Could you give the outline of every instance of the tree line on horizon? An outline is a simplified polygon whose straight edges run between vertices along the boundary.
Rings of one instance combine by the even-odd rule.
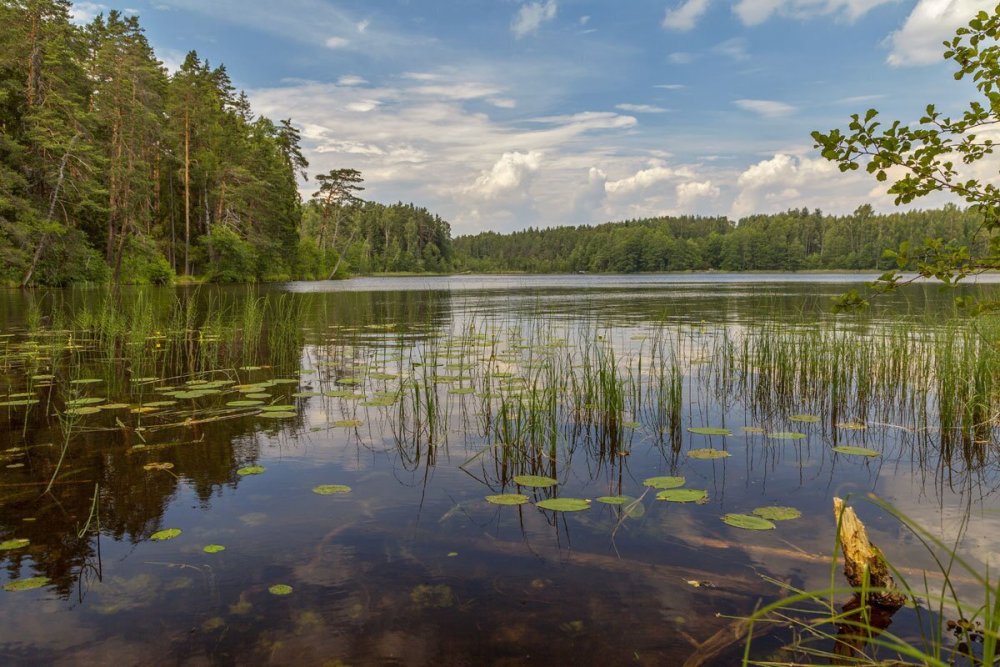
[[[975,255],[989,248],[989,235],[985,234],[983,214],[949,204],[940,209],[904,211],[878,215],[867,203],[848,215],[827,215],[818,210],[792,209],[782,213],[753,215],[734,222],[725,217],[678,216],[642,219],[588,226],[535,228],[504,234],[489,232],[457,237],[453,244],[459,269],[476,272],[519,271],[533,273],[600,272],[623,273],[711,270],[740,271],[856,270],[897,268],[896,259],[883,254],[904,244],[919,248],[928,239],[946,239],[947,247],[967,247]],[[911,262],[921,261],[919,254]]]

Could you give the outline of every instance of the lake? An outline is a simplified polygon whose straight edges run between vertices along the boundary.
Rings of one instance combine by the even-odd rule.
[[[118,300],[99,289],[0,292],[0,586],[0,660],[3,664],[592,665],[739,665],[745,643],[724,641],[740,618],[796,589],[829,587],[837,528],[831,498],[848,497],[889,561],[921,588],[942,583],[930,552],[872,493],[948,544],[980,572],[1000,544],[996,416],[1000,407],[995,318],[971,318],[955,307],[955,292],[922,282],[878,298],[861,314],[834,314],[830,299],[874,276],[686,274],[665,276],[480,276],[384,278],[244,287],[124,288]],[[787,623],[767,626],[754,639],[756,659],[791,659],[780,648],[792,639]],[[937,609],[903,609],[893,620],[892,632],[917,639]],[[960,595],[979,595],[974,575],[958,573],[953,582]],[[957,293],[995,299],[991,280]]]

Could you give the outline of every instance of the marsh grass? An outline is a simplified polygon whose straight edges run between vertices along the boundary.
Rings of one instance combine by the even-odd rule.
[[[879,497],[869,495],[870,502],[896,519],[903,528],[912,534],[933,560],[936,570],[916,580],[909,579],[901,570],[907,564],[888,562],[899,589],[906,597],[909,605],[898,613],[912,615],[917,630],[901,634],[889,630],[892,614],[859,602],[878,589],[837,585],[840,541],[835,544],[828,587],[810,591],[800,590],[782,582],[769,579],[786,593],[780,600],[759,609],[748,619],[747,641],[744,647],[743,664],[764,667],[823,665],[832,664],[869,666],[900,665],[923,665],[937,667],[971,666],[994,666],[1000,659],[997,649],[1000,641],[1000,581],[958,554],[961,538],[968,526],[968,515],[963,522],[955,543],[950,545]],[[790,632],[792,638],[779,654],[762,659],[753,655],[754,624],[773,624]]]

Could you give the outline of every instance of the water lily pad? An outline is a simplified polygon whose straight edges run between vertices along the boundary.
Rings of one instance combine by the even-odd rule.
[[[101,412],[101,408],[92,406],[88,406],[86,407],[82,407],[70,408],[64,411],[64,414],[68,415],[77,416],[92,415]]]
[[[753,514],[764,519],[773,521],[777,520],[780,521],[796,519],[802,516],[801,511],[794,507],[778,506],[766,506],[755,508],[752,512]]]
[[[644,480],[643,485],[648,487],[652,487],[657,489],[664,490],[676,488],[684,486],[687,480],[683,477],[667,476],[661,476],[659,477],[654,477]]]
[[[727,514],[722,517],[723,522],[731,526],[748,530],[770,530],[775,529],[775,524],[768,520],[759,516],[739,514]]]
[[[697,449],[688,451],[688,457],[696,459],[717,459],[726,458],[731,456],[730,452],[709,448],[702,449]]]
[[[69,384],[78,385],[90,384],[99,383],[103,381],[103,380],[99,378],[86,378],[80,379],[71,380]]]
[[[801,440],[807,438],[806,434],[798,432],[770,432],[766,434],[768,438],[772,439],[789,440]]]
[[[657,500],[681,503],[699,502],[707,499],[708,495],[706,490],[677,488],[660,491],[656,496]]]
[[[743,432],[749,434],[764,434],[766,430],[762,427],[752,426],[745,426],[741,428]]]
[[[79,398],[65,402],[67,407],[78,407],[96,405],[105,402],[106,398],[94,397],[89,397],[85,398]]]
[[[485,496],[486,501],[492,504],[499,505],[521,505],[527,503],[529,499],[528,496],[521,494],[498,494],[498,495]]]
[[[449,394],[456,395],[471,395],[475,393],[475,387],[451,387],[448,392]]]
[[[177,404],[177,401],[164,400],[166,401],[156,401],[143,404],[147,407],[159,408],[162,407],[169,407]]]
[[[351,487],[343,485],[326,484],[328,485],[318,485],[312,489],[313,493],[321,495],[326,495],[345,494],[351,492]]]
[[[3,587],[6,592],[13,592],[31,590],[40,588],[48,584],[50,580],[48,577],[33,577],[31,578],[16,580],[10,582]]]
[[[227,548],[225,546],[216,544],[206,545],[203,549],[204,553],[213,554],[218,553],[223,551]]]
[[[0,542],[0,551],[4,551],[22,548],[26,547],[30,545],[30,540],[25,538],[18,538],[16,539],[12,539]]]
[[[881,455],[877,450],[863,447],[853,446],[837,446],[832,448],[832,451],[842,454],[869,457],[877,457]]]
[[[163,471],[170,470],[174,468],[174,464],[167,462],[152,462],[146,464],[143,466],[144,470],[151,471]]]
[[[835,424],[837,428],[845,430],[863,430],[867,427],[865,424],[858,422],[839,422]]]
[[[151,540],[158,541],[164,541],[176,538],[182,533],[181,529],[171,528],[173,529],[167,529],[155,532],[150,537]]]
[[[264,402],[260,400],[238,400],[234,401],[226,402],[226,406],[231,407],[252,407],[259,406],[264,404]]]
[[[694,434],[710,436],[731,436],[732,432],[731,429],[714,427],[691,427],[687,430]]]
[[[357,393],[351,390],[340,390],[336,391],[330,391],[324,392],[324,396],[332,398],[339,398],[351,400],[362,400],[367,397],[363,394]]]
[[[622,505],[633,499],[628,496],[620,495],[616,496],[602,496],[595,499],[603,504],[616,505]]]
[[[398,398],[395,396],[383,396],[379,397],[374,397],[363,401],[361,405],[367,407],[389,407],[394,405],[398,402]]]
[[[257,416],[261,418],[272,419],[276,419],[293,418],[297,416],[297,412],[283,411],[272,411],[268,412],[262,412]]]
[[[527,475],[514,476],[513,481],[518,485],[522,486],[542,488],[554,486],[558,484],[557,480],[553,478],[545,476]]]
[[[260,393],[250,393],[244,394],[248,399],[259,400],[264,400],[268,399],[272,396],[268,393],[258,392]]]
[[[349,420],[339,420],[334,422],[333,426],[337,428],[357,428],[363,426],[363,421],[356,419],[351,419]]]
[[[804,414],[798,414],[796,415],[791,415],[789,418],[790,421],[804,423],[817,423],[821,421],[819,416]]]
[[[278,596],[283,596],[291,594],[293,592],[293,588],[291,586],[284,584],[276,584],[269,587],[268,590],[271,594]]]
[[[639,429],[643,426],[640,422],[633,421],[623,422],[621,427],[634,430]]]
[[[266,470],[266,468],[262,466],[249,466],[238,469],[235,474],[242,476],[257,475],[264,473]]]
[[[103,411],[107,411],[127,409],[130,407],[128,404],[120,403],[116,403],[110,404],[101,405],[100,408]]]
[[[37,403],[41,402],[37,399],[20,399],[16,400],[12,400],[8,401],[0,402],[0,407],[22,407],[39,404]]]
[[[591,503],[587,500],[574,498],[555,498],[543,500],[535,504],[536,506],[548,510],[562,512],[574,512],[588,509]]]

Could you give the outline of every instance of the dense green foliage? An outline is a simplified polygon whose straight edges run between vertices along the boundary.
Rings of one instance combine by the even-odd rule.
[[[303,228],[303,211],[297,180],[309,166],[300,149],[298,132],[289,119],[277,123],[253,113],[246,95],[235,90],[224,66],[212,67],[192,50],[178,71],[169,75],[150,47],[137,18],[112,11],[83,27],[71,24],[69,0],[0,0],[0,201],[0,284],[61,285],[77,282],[167,283],[179,274],[226,282],[316,277],[370,270],[440,271],[450,269],[449,225],[419,208],[365,204],[356,198],[326,198],[324,220],[335,218],[342,235],[316,235],[316,226]],[[359,184],[360,172],[339,169],[316,180],[325,185],[337,174],[351,173]]]
[[[843,172],[858,170],[862,166],[880,182],[891,182],[887,191],[895,196],[896,204],[905,204],[935,192],[945,192],[964,200],[980,213],[984,230],[991,234],[1000,228],[1000,186],[980,177],[975,164],[994,153],[996,143],[989,134],[1000,119],[1000,4],[992,12],[980,11],[949,40],[944,42],[944,58],[957,66],[955,80],[970,79],[983,100],[972,100],[961,114],[950,116],[939,112],[935,105],[929,103],[916,124],[910,125],[896,120],[887,125],[876,109],[853,115],[847,131],[812,132],[813,137],[824,158],[837,163]],[[902,281],[897,269],[912,267],[921,275],[952,284],[975,272],[1000,267],[1000,242],[995,235],[992,243],[976,247],[954,242],[957,237],[930,234],[918,247],[905,243],[892,252],[899,262],[872,285],[876,292],[892,289]],[[867,303],[857,293],[845,295],[842,305],[851,306]]]
[[[801,209],[778,214],[750,216],[734,223],[725,218],[656,218],[590,226],[530,229],[505,235],[489,232],[454,239],[458,268],[476,271],[585,272],[619,272],[623,273],[719,269],[728,271],[769,270],[862,269],[896,267],[896,258],[882,256],[884,249],[906,243],[918,246],[928,237],[952,238],[952,244],[983,251],[989,242],[981,233],[984,219],[980,213],[951,206],[938,210],[902,212],[879,216],[866,204],[848,216],[833,216]]]
[[[453,270],[453,252],[449,224],[426,210],[410,204],[385,205],[371,202],[355,202],[345,212],[337,208],[332,215],[315,199],[306,205],[303,218],[300,276],[318,279],[341,276],[346,273],[361,274],[383,272],[447,272]]]

